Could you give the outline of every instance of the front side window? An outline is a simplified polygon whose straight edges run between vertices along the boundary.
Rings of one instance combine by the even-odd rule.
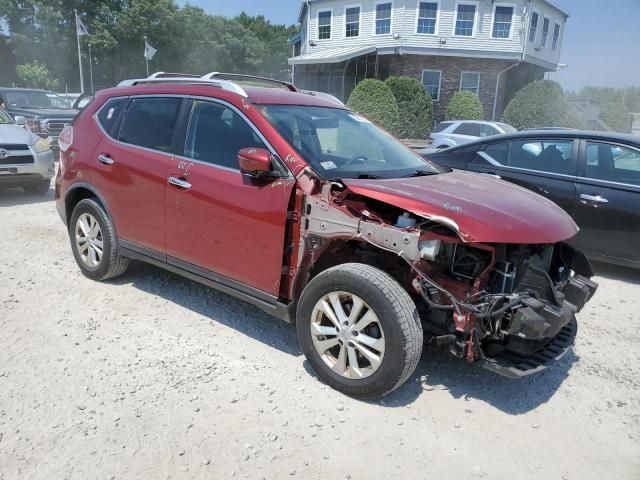
[[[107,133],[111,136],[115,138],[118,136],[118,131],[123,118],[125,110],[129,100],[126,98],[117,98],[109,101],[103,106],[97,116],[98,121]]]
[[[554,28],[552,42],[552,49],[554,52],[557,48],[559,40],[560,30],[560,25],[557,23],[555,23]]]
[[[423,87],[431,96],[434,101],[439,100],[440,89],[441,79],[441,72],[433,70],[423,70],[422,75],[422,83]]]
[[[318,39],[323,40],[330,39],[331,37],[332,11],[320,11],[318,14]]]
[[[549,31],[549,26],[550,22],[548,18],[545,17],[543,23],[541,41],[541,47],[545,47],[547,43],[547,39]]]
[[[392,3],[378,3],[375,8],[375,35],[391,34]]]
[[[587,142],[586,155],[587,162],[586,169],[586,176],[589,178],[627,184],[640,186],[640,150],[628,148],[613,144],[594,142]]]
[[[500,134],[501,133],[498,129],[491,125],[487,124],[481,124],[480,127],[480,137],[485,138],[483,137],[488,137]]]
[[[479,87],[480,75],[478,72],[462,72],[461,75],[460,87],[460,91],[468,91],[478,95],[479,91]]]
[[[237,157],[240,150],[244,148],[267,148],[263,142],[245,120],[233,110],[226,106],[212,102],[202,101],[194,101],[184,151],[184,156],[207,163],[233,169],[239,169]]]
[[[139,98],[132,101],[127,110],[120,132],[119,140],[126,143],[165,152],[170,152],[172,148],[172,137],[182,99],[176,98],[158,97],[156,98]]]
[[[497,6],[496,4],[494,12],[494,22],[492,32],[492,38],[502,38],[507,39],[511,37],[511,32],[513,17],[514,7],[510,6]]]
[[[290,145],[325,179],[342,178],[395,178],[414,175],[418,172],[423,174],[438,173],[439,169],[364,118],[350,111],[336,108],[284,105],[267,105],[260,108],[263,114]]]
[[[475,24],[476,4],[464,4],[462,3],[457,5],[457,11],[454,34],[457,36],[474,36]]]
[[[417,23],[417,33],[422,34],[429,34],[431,35],[436,34],[436,30],[438,14],[438,3],[434,2],[419,2],[418,18]]]
[[[539,16],[538,12],[533,11],[531,16],[528,37],[528,39],[530,43],[534,43],[536,37],[539,18]]]
[[[350,7],[345,9],[345,37],[358,37],[360,29],[360,7]]]
[[[545,172],[564,174],[570,174],[570,163],[573,146],[573,141],[567,140],[539,140],[534,140],[517,141],[511,142],[507,159],[508,166]]]

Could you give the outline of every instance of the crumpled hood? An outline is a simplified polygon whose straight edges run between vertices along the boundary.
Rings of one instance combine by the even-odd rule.
[[[394,179],[343,179],[344,184],[354,193],[393,205],[423,217],[440,221],[456,229],[465,241],[488,243],[555,243],[573,237],[578,231],[578,227],[567,213],[551,201],[526,189],[490,176],[462,171],[453,171],[448,173],[418,177]]]
[[[31,132],[20,126],[13,124],[0,124],[0,147],[4,144],[22,144],[31,145],[37,141],[40,138]]]

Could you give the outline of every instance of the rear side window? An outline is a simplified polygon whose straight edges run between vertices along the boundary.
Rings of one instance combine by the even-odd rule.
[[[110,99],[101,109],[97,117],[99,122],[106,132],[112,137],[117,138],[119,128],[122,122],[124,111],[128,102],[127,98]]]
[[[496,128],[491,125],[485,124],[481,124],[480,127],[480,137],[487,137],[497,135],[501,133],[496,129]]]
[[[539,140],[535,140],[517,141],[511,142],[507,162],[507,166],[522,168],[539,171],[564,174],[570,174],[570,163],[573,146],[573,141],[569,140]]]
[[[587,142],[586,153],[587,164],[586,169],[587,177],[590,178],[640,186],[640,151],[613,144],[594,142]]]
[[[452,122],[440,122],[432,131],[432,133],[437,133],[441,132],[447,128],[452,125]]]
[[[120,132],[119,141],[143,147],[167,152],[171,151],[172,138],[182,99],[176,98],[159,97],[157,98],[144,98],[134,99],[128,107]]]
[[[480,125],[475,123],[462,123],[455,129],[453,133],[455,134],[472,136],[476,137],[480,137],[481,135]]]

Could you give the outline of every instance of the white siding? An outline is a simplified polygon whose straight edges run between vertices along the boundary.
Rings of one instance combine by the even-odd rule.
[[[533,0],[532,5],[532,9],[539,12],[538,28],[537,29],[535,42],[532,43],[527,40],[526,45],[526,54],[543,62],[555,65],[559,63],[560,56],[565,26],[565,18],[562,14],[545,2],[541,0]],[[542,37],[543,22],[545,17],[549,18],[550,23],[548,36],[546,46],[539,49],[534,48],[539,45]],[[553,32],[555,23],[560,24],[560,33],[558,45],[555,51],[552,49],[553,41]]]

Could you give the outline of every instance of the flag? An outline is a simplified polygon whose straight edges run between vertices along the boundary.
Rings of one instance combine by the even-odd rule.
[[[90,35],[86,27],[80,19],[80,18],[76,16],[77,24],[77,32],[78,36]]]
[[[146,59],[150,61],[154,56],[156,54],[157,50],[150,45],[145,38],[145,43],[144,56]]]

